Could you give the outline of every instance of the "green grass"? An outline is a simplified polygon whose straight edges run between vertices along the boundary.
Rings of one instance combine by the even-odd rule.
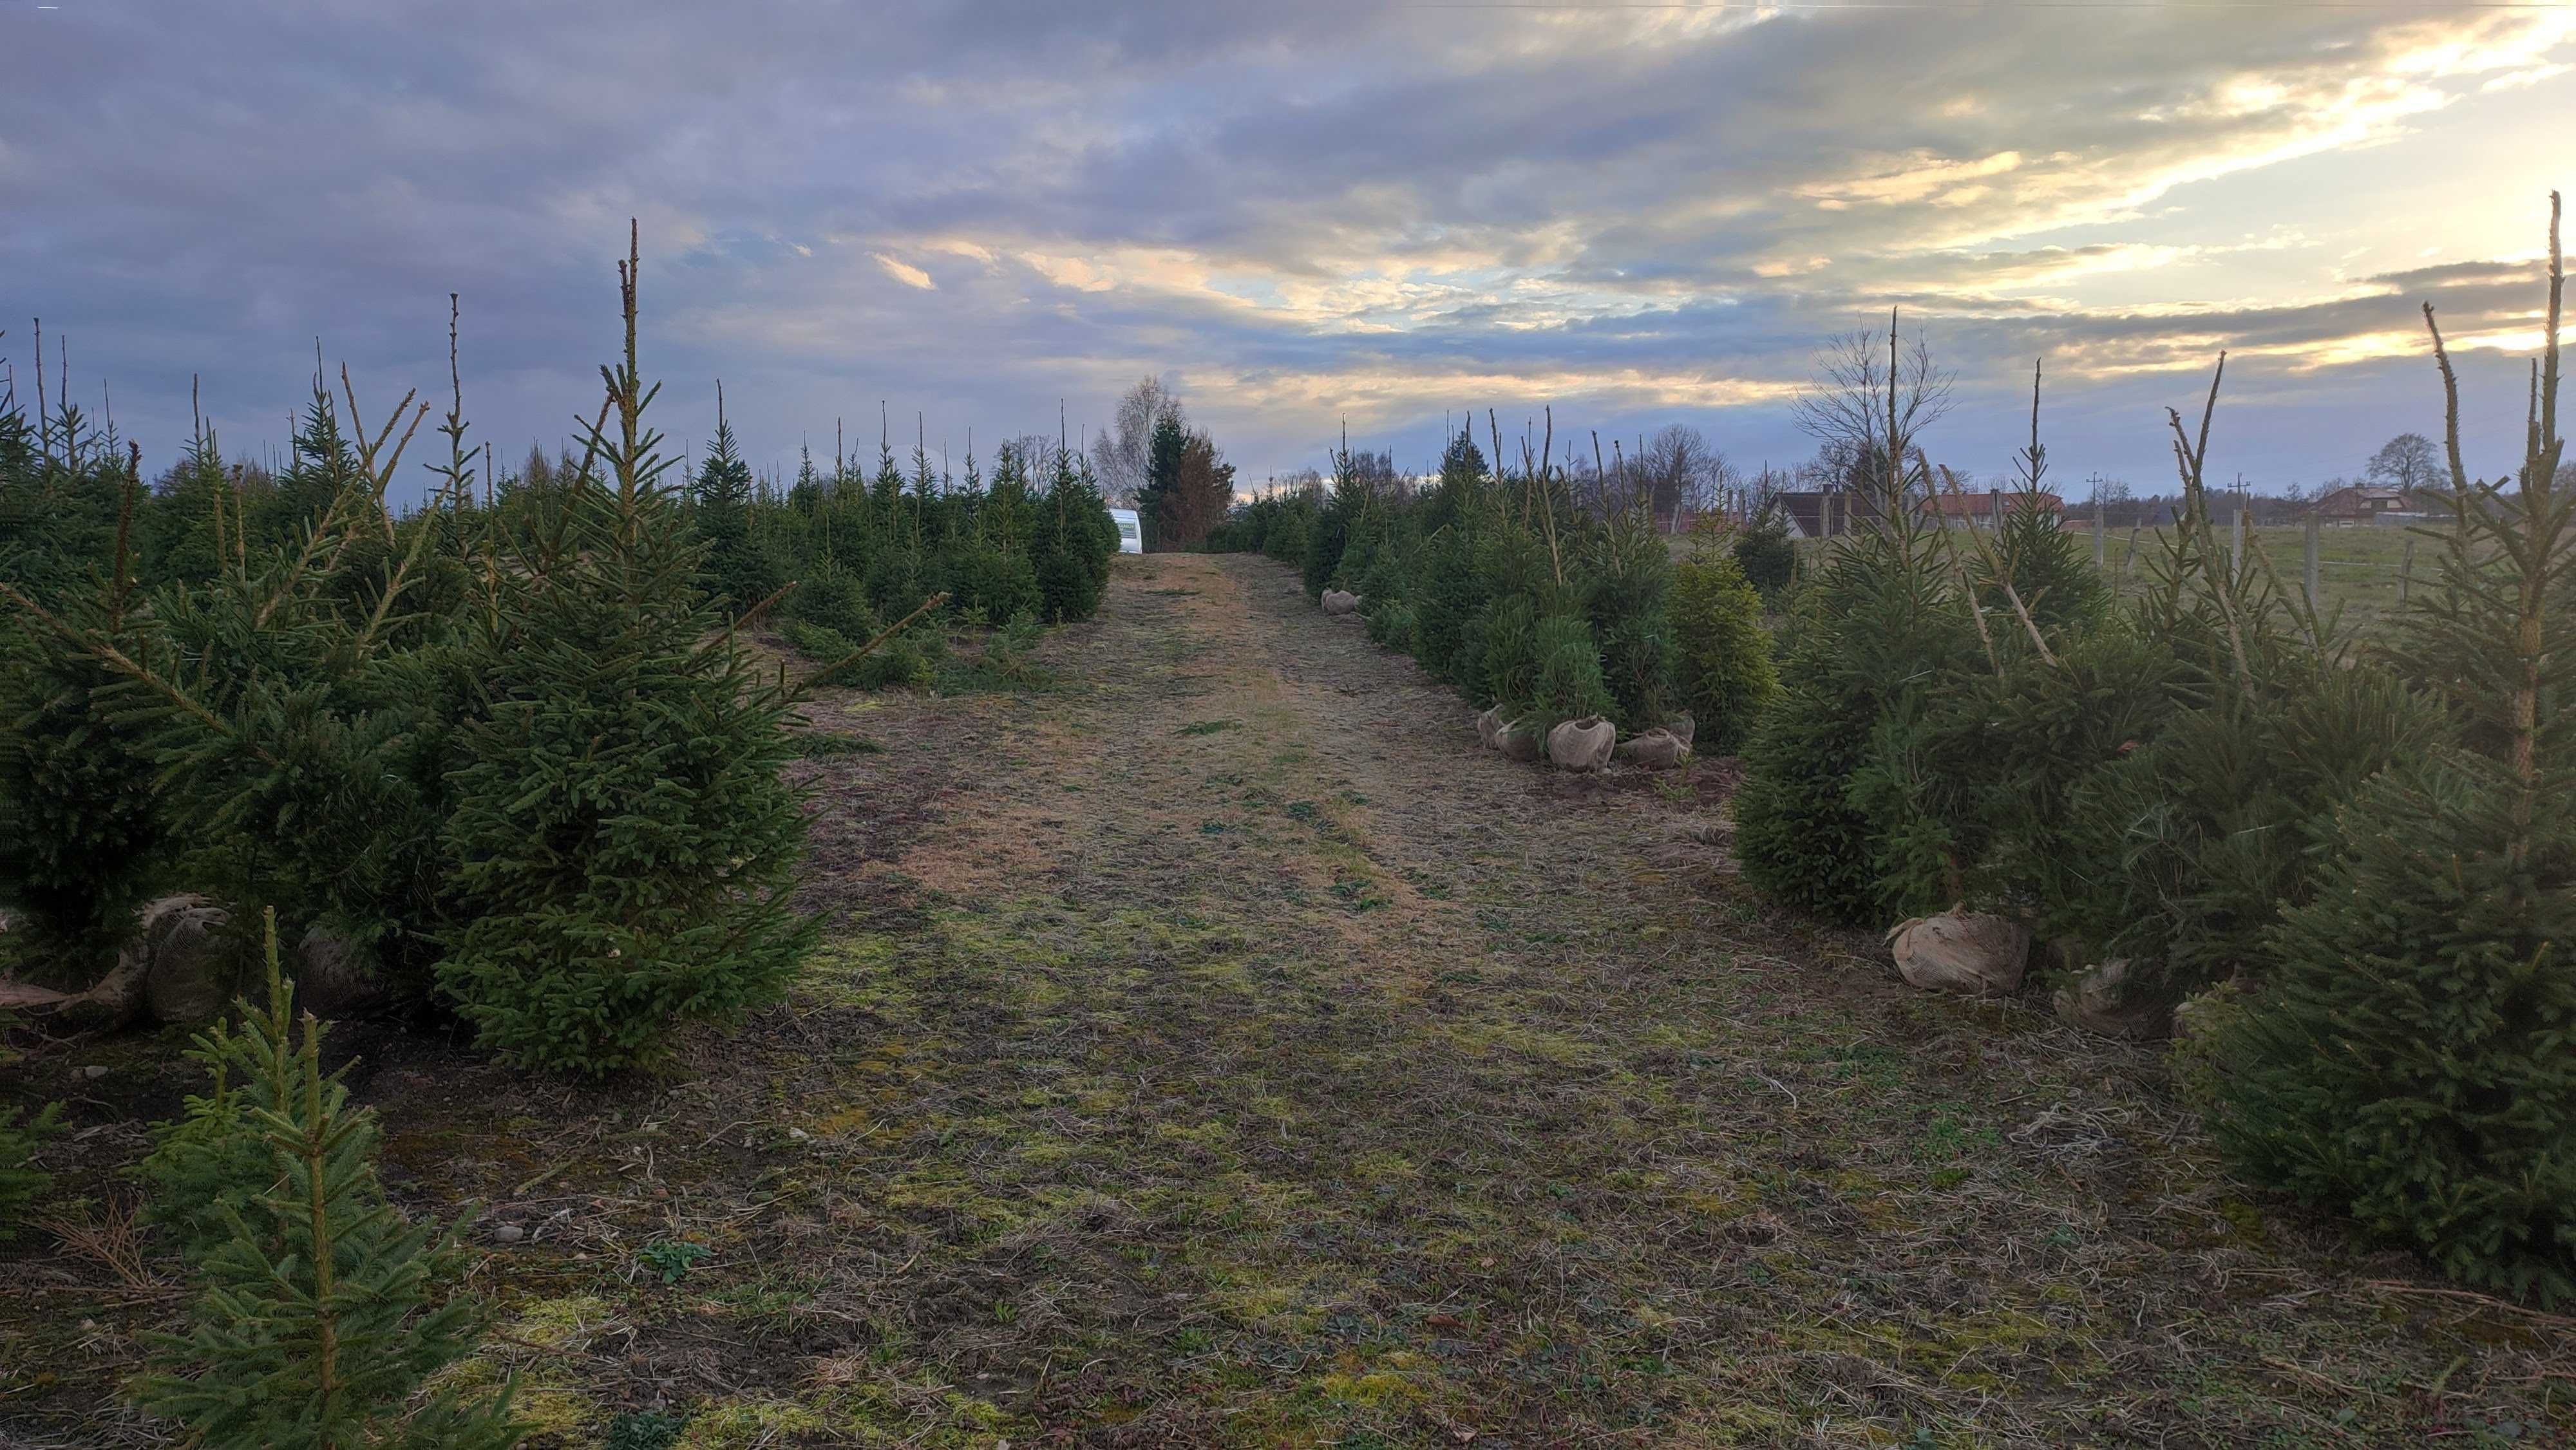
[[[2325,525],[2318,530],[2319,579],[2325,610],[2341,612],[2344,625],[2364,635],[2379,632],[2399,607],[2401,595],[2435,580],[2440,543],[2403,526]],[[2170,529],[2125,530],[2113,527],[2102,540],[2104,565],[2124,597],[2136,597],[2152,583],[2154,561],[2162,557]],[[2249,527],[2249,553],[2260,550],[2289,591],[2304,590],[2305,528],[2301,524]],[[2233,533],[2222,522],[2218,532],[2223,546],[2232,546]],[[2090,546],[2090,527],[2071,525]]]
[[[874,755],[884,754],[884,746],[873,739],[824,731],[810,731],[794,736],[799,755],[807,759],[836,757],[855,754]]]
[[[2339,613],[2342,626],[2365,637],[2384,631],[2406,594],[2436,580],[2440,542],[2406,526],[2354,524],[2322,526],[2319,531],[2319,577],[2326,611]],[[2138,598],[2151,586],[2171,533],[2170,527],[2126,528],[2114,525],[2101,538],[2101,564],[2121,598]],[[2305,589],[2305,527],[2301,523],[2249,527],[2249,553],[2260,548],[2286,588],[2294,592]],[[1798,545],[1802,561],[1811,563],[1834,545],[1828,540],[1801,540]],[[2076,517],[2066,525],[2089,552],[2094,542],[2090,522]],[[2223,520],[2217,525],[2222,547],[2232,547],[2233,533]],[[1674,543],[1675,558],[1684,557],[1689,540]]]

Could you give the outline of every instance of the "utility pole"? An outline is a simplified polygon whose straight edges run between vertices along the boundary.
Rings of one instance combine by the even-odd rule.
[[[2091,474],[2088,480],[2092,490],[2094,525],[2093,531],[2094,561],[2097,571],[2104,569],[2106,562],[2106,524],[2102,494],[2103,477],[2098,470]]]

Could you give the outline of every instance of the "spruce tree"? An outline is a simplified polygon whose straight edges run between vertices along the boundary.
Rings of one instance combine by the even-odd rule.
[[[147,727],[118,705],[119,674],[93,651],[102,642],[130,657],[149,654],[149,609],[134,587],[129,534],[140,490],[131,453],[120,471],[125,504],[116,540],[92,586],[46,604],[4,585],[27,616],[0,631],[0,821],[0,902],[26,914],[25,931],[61,980],[83,987],[105,971],[133,926],[133,910],[167,878],[169,827],[161,797],[160,764]]]
[[[1173,495],[1162,511],[1170,523],[1160,536],[1167,547],[1203,547],[1208,536],[1223,522],[1233,508],[1235,467],[1224,461],[1207,433],[1193,430],[1185,440],[1177,470]]]
[[[1029,470],[1030,462],[1016,445],[1005,443],[996,456],[992,478],[978,522],[984,537],[1006,553],[1026,557],[1030,554],[1033,506]]]
[[[801,447],[797,478],[787,491],[786,508],[800,517],[811,520],[821,512],[828,492],[809,449]]]
[[[877,532],[887,540],[899,540],[903,537],[902,521],[905,480],[897,465],[896,456],[891,446],[889,423],[881,433],[880,461],[868,491]]]
[[[1747,879],[1777,898],[1828,917],[1852,922],[1920,909],[1916,864],[1927,852],[1941,858],[1937,874],[1955,883],[1959,862],[1924,826],[1938,819],[1916,807],[1892,817],[1876,784],[1920,778],[1912,767],[1929,698],[1977,655],[1982,636],[1961,598],[1946,541],[1921,516],[1920,502],[1932,489],[1931,467],[1919,447],[1920,432],[1946,410],[1947,382],[1918,343],[1909,358],[1892,313],[1883,355],[1875,338],[1857,334],[1823,357],[1816,386],[1798,402],[1802,424],[1850,470],[1858,531],[1839,540],[1829,561],[1795,602],[1782,675],[1791,682],[1761,721],[1745,751],[1746,779],[1736,798],[1737,848]]]
[[[1779,687],[1769,636],[1760,623],[1761,598],[1731,555],[1712,551],[1675,567],[1669,608],[1676,645],[1676,683],[1681,704],[1694,716],[1694,749],[1711,757],[1738,752]]]
[[[162,482],[150,506],[136,521],[134,545],[138,577],[150,583],[175,582],[195,587],[210,582],[220,571],[238,484],[224,469],[214,431],[201,425],[184,456]]]
[[[424,1387],[432,1375],[471,1351],[484,1326],[481,1306],[453,1290],[464,1266],[453,1227],[408,1222],[386,1199],[373,1163],[379,1136],[371,1111],[350,1106],[344,1085],[319,1067],[323,1027],[308,1013],[298,1025],[291,1012],[292,990],[279,973],[275,915],[267,916],[268,1006],[231,1031],[220,1026],[200,1039],[202,1055],[242,1076],[255,1104],[238,1121],[267,1157],[267,1184],[241,1208],[225,1207],[229,1236],[204,1260],[202,1292],[185,1333],[156,1335],[149,1368],[132,1389],[141,1408],[180,1423],[195,1444],[228,1450],[504,1450],[525,1436],[509,1414],[510,1390],[476,1403]]]
[[[1178,538],[1180,530],[1180,474],[1189,436],[1176,406],[1157,415],[1148,441],[1146,482],[1136,497],[1137,510],[1148,531],[1144,544],[1149,550],[1172,547],[1168,540]]]
[[[58,598],[88,585],[112,547],[119,528],[127,455],[112,447],[81,408],[64,398],[48,414],[29,419],[13,390],[0,393],[0,583],[11,583],[38,598]]]
[[[318,360],[311,398],[293,438],[288,466],[277,476],[276,485],[246,518],[251,547],[282,545],[308,533],[330,533],[328,522],[348,495],[364,482],[356,452],[342,428],[338,405],[321,373]]]
[[[1306,537],[1301,564],[1301,577],[1309,600],[1319,600],[1326,589],[1332,587],[1342,568],[1355,525],[1366,504],[1366,486],[1356,472],[1355,459],[1346,442],[1335,454],[1335,480],[1332,492],[1315,517]]]
[[[589,441],[610,477],[577,481],[566,539],[524,578],[501,580],[505,599],[489,618],[445,831],[464,923],[448,933],[437,981],[487,1046],[516,1062],[599,1074],[657,1059],[683,1023],[732,1020],[778,996],[815,934],[787,903],[805,834],[796,794],[778,775],[792,751],[783,727],[793,704],[784,682],[760,679],[756,662],[694,583],[703,555],[679,519],[658,435],[642,419],[655,391],[642,383],[636,360],[636,254],[621,264],[627,342],[621,365],[603,368],[614,425],[593,426]]]
[[[741,455],[724,408],[722,388],[718,386],[717,430],[690,490],[690,517],[706,547],[704,578],[711,593],[737,616],[769,599],[783,582],[774,563],[760,547],[752,527],[752,473]]]
[[[2258,545],[2240,559],[2216,529],[2203,476],[2225,358],[2220,358],[2196,436],[2169,410],[2183,506],[2154,557],[2145,594],[2095,625],[2078,617],[2050,622],[2059,594],[1997,549],[1968,562],[1992,623],[1993,672],[1964,680],[1931,727],[1930,771],[1965,782],[1949,792],[1955,839],[1980,856],[1968,872],[1970,894],[2027,916],[2044,937],[2071,945],[2086,962],[2125,961],[2124,996],[2175,1002],[2223,979],[2260,974],[2264,937],[2285,911],[2313,898],[2336,813],[2371,775],[2419,756],[2443,733],[2440,709],[2284,587]]]
[[[1475,567],[1475,542],[1481,532],[1494,524],[1496,515],[1485,458],[1463,427],[1444,450],[1440,479],[1422,510],[1422,541],[1416,552],[1412,653],[1427,671],[1471,696],[1481,693],[1481,684],[1466,644],[1487,597]]]
[[[1499,707],[1507,717],[1517,717],[1536,695],[1538,668],[1537,638],[1538,620],[1531,597],[1509,592],[1492,599],[1478,618],[1472,645],[1474,662],[1481,675],[1474,702]]]
[[[1611,715],[1630,734],[1668,724],[1673,714],[1675,654],[1668,604],[1673,575],[1669,547],[1644,509],[1617,511],[1594,532],[1585,551],[1585,613],[1601,652],[1601,673],[1612,699]]]
[[[917,435],[907,496],[904,506],[906,535],[914,549],[926,558],[934,553],[945,538],[945,490],[940,479],[932,470],[926,447],[926,426],[917,415]]]
[[[1533,667],[1526,697],[1508,712],[1542,735],[1562,721],[1611,714],[1615,707],[1614,697],[1604,680],[1600,648],[1589,624],[1582,617],[1565,613],[1540,620],[1533,631],[1531,654]]]
[[[1975,659],[1979,643],[1950,579],[1944,543],[1916,515],[1901,475],[1889,474],[1877,492],[1877,514],[1862,531],[1845,539],[1795,606],[1781,673],[1790,683],[1763,717],[1745,748],[1746,779],[1736,798],[1737,846],[1748,879],[1774,897],[1828,918],[1860,923],[1888,911],[1922,907],[1921,892],[1886,879],[1892,851],[1905,855],[1921,847],[1920,837],[1899,838],[1905,822],[1872,817],[1871,802],[1854,791],[1873,762],[1892,768],[1907,755],[1934,685]]]
[[[2457,743],[2375,777],[2339,815],[2321,888],[2273,930],[2263,983],[2214,1033],[2208,1051],[2217,1138],[2250,1176],[2310,1203],[2345,1210],[2373,1235],[2412,1245],[2460,1281],[2557,1305],[2576,1301],[2576,955],[2576,620],[2569,589],[2576,572],[2576,498],[2558,472],[2564,446],[2557,426],[2562,288],[2557,198],[2553,193],[2545,353],[2533,380],[2518,488],[2475,481],[2462,465],[2457,384],[2429,303],[2424,310],[2445,387],[2452,526],[2443,540],[2440,582],[2413,609],[2401,654],[2459,722]]]
[[[1733,559],[1767,608],[1777,608],[1797,571],[1796,547],[1790,538],[1785,511],[1776,505],[1761,509],[1750,523],[1736,534],[1732,547]]]
[[[262,542],[240,496],[207,523],[230,516],[216,576],[196,588],[176,580],[145,596],[117,582],[130,578],[121,546],[101,604],[25,611],[44,626],[51,727],[69,729],[88,708],[77,773],[50,767],[51,788],[108,771],[128,734],[167,817],[158,827],[190,884],[221,900],[278,902],[297,926],[330,925],[362,948],[385,948],[410,966],[426,944],[444,882],[436,852],[445,733],[456,714],[452,662],[441,650],[446,622],[424,596],[435,520],[396,521],[383,496],[410,436],[392,440],[409,398],[372,437],[343,438],[337,413],[319,387],[299,436],[296,486],[314,513],[279,543]],[[94,903],[98,931],[118,930],[156,855],[129,831],[117,847],[93,846],[80,868],[105,882]],[[128,824],[104,807],[77,817],[88,834]],[[88,707],[65,685],[86,671]]]
[[[1087,462],[1077,467],[1071,449],[1059,446],[1055,453],[1052,477],[1046,494],[1035,503],[1038,522],[1032,549],[1042,619],[1052,624],[1089,618],[1098,609],[1105,587],[1109,556],[1116,548],[1114,526],[1091,479]]]

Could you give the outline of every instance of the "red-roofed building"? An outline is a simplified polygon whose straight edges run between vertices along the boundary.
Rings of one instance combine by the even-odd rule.
[[[2423,505],[2403,490],[2375,485],[2351,485],[2332,490],[2319,498],[2314,506],[2315,515],[2324,522],[2366,522],[2383,515],[2420,515],[2427,512]]]

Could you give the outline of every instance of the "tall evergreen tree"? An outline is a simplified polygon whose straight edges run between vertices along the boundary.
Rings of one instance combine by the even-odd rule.
[[[362,478],[356,451],[343,431],[337,404],[316,365],[311,397],[293,438],[288,466],[277,476],[275,488],[248,519],[252,545],[283,543],[307,532],[329,532],[328,520]]]
[[[150,506],[135,521],[134,546],[138,576],[146,581],[202,585],[212,580],[221,569],[239,487],[221,463],[216,434],[201,424],[184,455],[163,479]]]
[[[1175,546],[1166,540],[1178,527],[1177,507],[1182,460],[1190,438],[1176,407],[1157,415],[1148,442],[1145,481],[1137,496],[1137,509],[1151,531],[1146,541],[1147,548],[1169,548]]]

